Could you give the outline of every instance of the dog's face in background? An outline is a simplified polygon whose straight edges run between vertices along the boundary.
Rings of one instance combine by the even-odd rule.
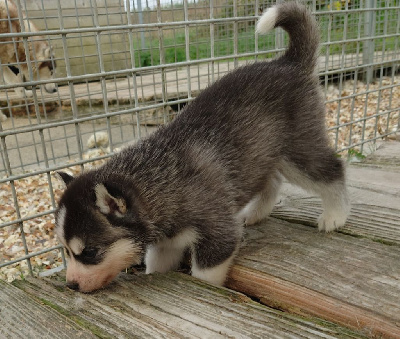
[[[143,238],[146,234],[146,223],[140,220],[141,216],[136,199],[127,198],[133,189],[128,190],[115,184],[117,178],[112,178],[103,182],[94,178],[89,174],[75,178],[65,173],[58,173],[69,188],[60,201],[56,216],[56,233],[61,243],[65,246],[68,257],[68,262],[66,278],[68,287],[83,292],[89,292],[107,285],[124,269],[130,266],[141,262],[143,255]]]
[[[46,80],[53,79],[55,75],[56,65],[55,57],[51,47],[48,43],[44,41],[40,41],[35,44],[36,51],[35,55],[38,59],[36,60],[37,64],[37,68],[36,72],[33,72],[37,79],[38,80]],[[48,83],[44,85],[45,91],[49,93],[53,93],[57,92],[57,88],[55,83]]]
[[[4,80],[7,84],[22,84],[31,79],[30,72],[30,68],[32,71],[33,81],[54,79],[56,64],[50,43],[43,36],[32,36],[27,39],[27,46],[21,37],[11,38],[4,38],[0,46],[0,57],[2,66],[1,73]],[[21,23],[16,5],[11,0],[0,0],[0,33],[38,32],[39,31],[35,24],[23,15],[23,27],[21,27]],[[15,92],[22,98],[32,96],[32,91],[23,87],[16,87]],[[54,93],[58,90],[54,83],[48,83],[43,86],[46,92],[50,93]],[[28,67],[28,59],[30,62],[30,67]]]

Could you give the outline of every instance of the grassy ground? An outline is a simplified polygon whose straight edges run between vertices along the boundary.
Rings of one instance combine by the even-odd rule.
[[[146,48],[142,49],[137,41],[135,60],[137,66],[160,65],[160,50],[162,50],[165,63],[170,63],[224,56],[231,57],[235,54],[235,45],[238,54],[253,53],[257,50],[266,52],[276,49],[274,33],[264,36],[259,36],[257,45],[254,30],[255,21],[240,22],[235,25],[231,23],[215,24],[213,37],[210,35],[210,25],[199,26],[190,26],[188,36],[189,47],[187,52],[184,26],[163,31],[162,42],[164,48],[160,48],[159,38],[148,39]],[[323,43],[321,54],[362,53],[364,43],[357,40],[365,38],[365,21],[369,20],[364,12],[351,12],[347,13],[339,10],[335,10],[328,14],[317,15],[321,32],[321,39]],[[370,37],[375,41],[375,49],[384,52],[398,49],[399,27],[398,19],[399,9],[389,9],[374,11],[374,18],[376,22],[374,36]],[[389,3],[382,1],[378,1],[378,7],[398,6],[399,0],[394,0]],[[285,35],[283,47],[288,43]],[[385,35],[397,34],[397,36],[385,37]],[[324,6],[323,11],[329,10],[328,6]],[[273,53],[268,55],[264,57],[273,57]],[[214,49],[212,56],[211,49],[212,44]]]

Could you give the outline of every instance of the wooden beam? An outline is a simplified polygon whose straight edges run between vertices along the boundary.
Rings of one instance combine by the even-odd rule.
[[[362,332],[369,336],[382,336],[386,338],[400,338],[400,327],[384,317],[367,310],[352,305],[342,301],[293,283],[256,270],[239,265],[234,265],[232,269],[227,283],[227,287],[259,299],[261,303],[281,310],[304,316],[309,315],[319,317]]]

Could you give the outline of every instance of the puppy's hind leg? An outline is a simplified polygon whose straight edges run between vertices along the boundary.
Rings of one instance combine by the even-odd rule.
[[[321,195],[322,200],[323,212],[320,216],[318,220],[318,227],[320,231],[324,231],[329,232],[341,227],[344,226],[350,212],[350,202],[348,196],[344,178],[333,183],[323,184],[315,190]]]
[[[307,190],[312,191],[321,196],[323,211],[318,220],[318,227],[320,231],[330,232],[344,225],[350,212],[350,204],[347,192],[346,184],[345,180],[344,167],[340,159],[336,158],[330,149],[326,149],[318,159],[308,159],[305,157],[300,164],[292,163],[285,163],[282,169],[282,173],[290,182],[294,183]]]
[[[270,176],[264,189],[259,193],[238,213],[237,217],[240,222],[243,222],[247,225],[252,225],[268,217],[272,211],[276,203],[281,185],[282,181],[282,177],[279,172],[275,172],[274,174]]]

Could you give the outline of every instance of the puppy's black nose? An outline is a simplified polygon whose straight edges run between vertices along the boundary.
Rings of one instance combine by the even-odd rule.
[[[66,286],[70,289],[73,290],[77,291],[78,289],[79,291],[79,284],[77,282],[73,281],[71,282],[67,282]]]

